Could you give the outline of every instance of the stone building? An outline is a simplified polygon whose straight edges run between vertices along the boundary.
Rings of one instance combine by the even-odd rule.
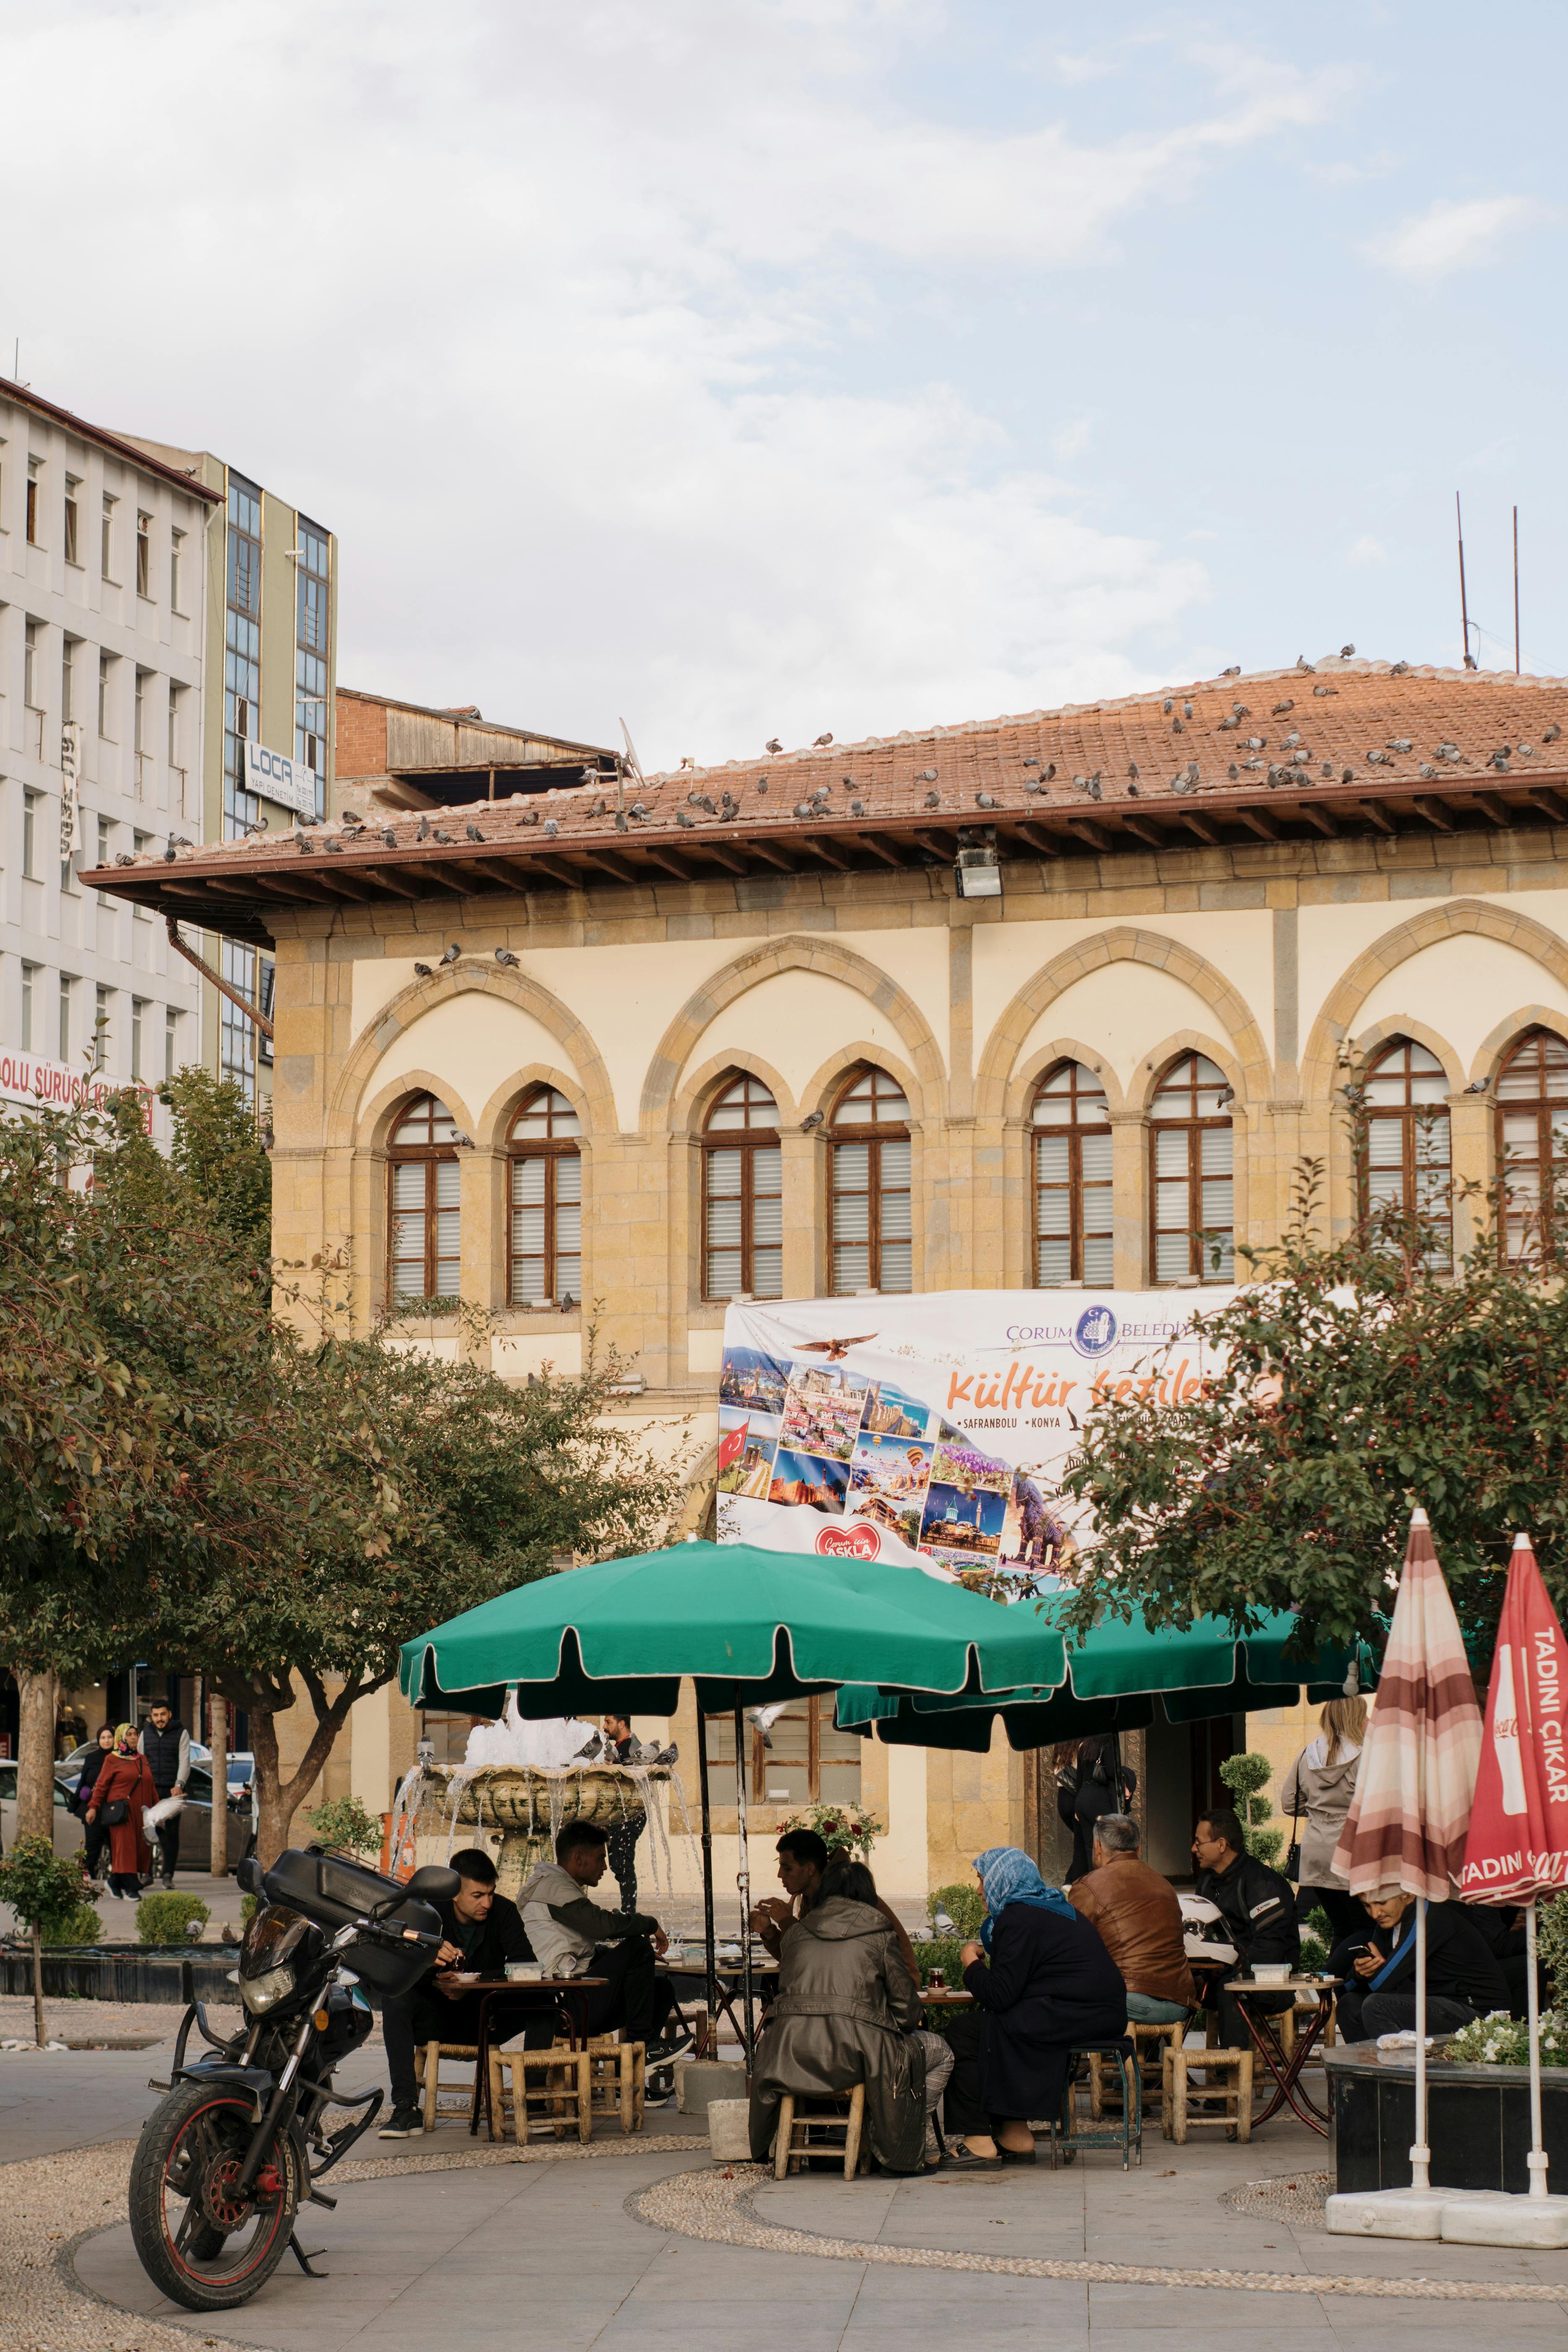
[[[507,1377],[580,1363],[585,1307],[636,1369],[624,1411],[649,1425],[689,1413],[713,1440],[725,1297],[1066,1285],[1131,1288],[1230,1278],[1230,1244],[1275,1235],[1303,1156],[1326,1165],[1324,1214],[1342,1226],[1359,1208],[1339,1098],[1347,1053],[1372,1073],[1372,1185],[1384,1198],[1489,1176],[1506,1147],[1523,1182],[1568,1128],[1568,683],[1346,659],[644,780],[633,773],[421,815],[210,846],[91,880],[277,953],[276,1230],[279,1255],[346,1251],[361,1317],[399,1297],[461,1297],[494,1310],[490,1360]],[[902,1892],[952,1878],[980,1846],[1010,1838],[1053,1856],[1051,1790],[1038,1759],[855,1748],[805,1708],[758,1766],[764,1832],[771,1790],[850,1790],[890,1819],[879,1869]],[[1243,1727],[1223,1718],[1147,1757],[1166,1868]],[[415,1741],[416,1721],[385,1694],[358,1710],[347,1773],[377,1811]],[[689,1501],[700,1525],[712,1484],[711,1444]],[[456,1350],[458,1323],[435,1313],[429,1345]]]

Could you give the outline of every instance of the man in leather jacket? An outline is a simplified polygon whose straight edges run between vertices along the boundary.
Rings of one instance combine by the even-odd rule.
[[[1222,1990],[1226,1977],[1249,1973],[1258,1963],[1300,1965],[1300,1934],[1295,1916],[1295,1890],[1281,1874],[1246,1851],[1244,1828],[1235,1811],[1216,1808],[1197,1820],[1191,1846],[1198,1871],[1195,1891],[1220,1913],[1225,1940],[1236,1947],[1237,1959],[1209,1979],[1204,2005],[1217,2008],[1223,2042],[1227,2047],[1247,2048],[1251,2044],[1235,1997]],[[1279,2014],[1293,2006],[1293,1993],[1251,1995],[1248,2005],[1262,2014]]]

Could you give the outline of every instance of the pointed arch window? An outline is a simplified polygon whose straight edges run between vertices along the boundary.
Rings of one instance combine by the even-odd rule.
[[[868,1066],[852,1074],[835,1102],[828,1131],[831,1201],[829,1286],[833,1295],[847,1295],[867,1289],[903,1293],[912,1289],[912,1199],[909,1102],[896,1079],[878,1066]]]
[[[723,1087],[712,1102],[705,1123],[703,1154],[703,1296],[721,1300],[743,1293],[758,1297],[782,1297],[782,1157],[776,1101],[763,1082],[744,1073]]]
[[[1035,1279],[1039,1287],[1078,1282],[1108,1286],[1113,1280],[1112,1139],[1106,1097],[1099,1077],[1083,1064],[1067,1060],[1047,1073],[1037,1091],[1032,1112],[1035,1133]]]
[[[1151,1255],[1156,1285],[1195,1280],[1205,1283],[1230,1282],[1234,1275],[1233,1130],[1218,1097],[1231,1093],[1223,1073],[1207,1056],[1191,1051],[1177,1057],[1162,1076],[1152,1104],[1150,1129],[1151,1173]]]
[[[1565,1214],[1568,1211],[1568,1045],[1553,1032],[1533,1027],[1521,1037],[1505,1058],[1497,1078],[1495,1118],[1498,1171],[1506,1194],[1503,1210],[1504,1245],[1510,1260],[1555,1258],[1563,1245]]]
[[[566,1305],[580,1302],[582,1287],[582,1165],[579,1143],[581,1127],[576,1110],[567,1097],[552,1087],[542,1085],[526,1097],[510,1129],[509,1299],[515,1305]]]
[[[1423,1261],[1435,1271],[1447,1269],[1452,1264],[1451,1144],[1447,1075],[1437,1056],[1414,1041],[1398,1037],[1384,1046],[1368,1065],[1365,1076],[1366,1137],[1362,1181],[1362,1211],[1363,1218],[1381,1209],[1422,1217],[1429,1237]]]
[[[456,1146],[457,1126],[453,1116],[444,1104],[426,1093],[413,1099],[401,1113],[389,1147],[389,1286],[394,1300],[456,1297],[460,1288],[460,1171]]]

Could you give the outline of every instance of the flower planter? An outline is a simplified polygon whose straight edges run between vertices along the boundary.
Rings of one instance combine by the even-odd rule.
[[[41,1958],[45,1996],[181,2006],[192,1998],[207,2002],[234,2002],[237,1995],[227,1976],[237,1964],[237,1948],[46,1946]],[[33,1988],[31,1952],[0,1948],[0,1992],[30,1997]]]
[[[1428,2138],[1433,2188],[1497,2189],[1521,2194],[1530,2187],[1526,2158],[1531,2143],[1530,2077],[1526,2066],[1448,2063],[1436,2049],[1428,2053]],[[1336,2191],[1342,2193],[1404,2188],[1412,2182],[1409,2151],[1415,2136],[1415,2053],[1380,2053],[1373,2042],[1336,2046],[1323,2054],[1329,2086]],[[1552,2190],[1568,2189],[1568,2068],[1554,2066],[1542,2071],[1543,2139]]]

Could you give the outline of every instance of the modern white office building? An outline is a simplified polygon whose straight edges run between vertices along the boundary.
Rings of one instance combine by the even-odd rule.
[[[201,978],[171,947],[163,921],[79,886],[78,872],[168,846],[170,836],[203,839],[204,673],[210,537],[222,554],[223,492],[16,383],[0,379],[0,1099],[20,1100],[94,1071],[106,1082],[155,1084],[183,1063],[201,1058]]]

